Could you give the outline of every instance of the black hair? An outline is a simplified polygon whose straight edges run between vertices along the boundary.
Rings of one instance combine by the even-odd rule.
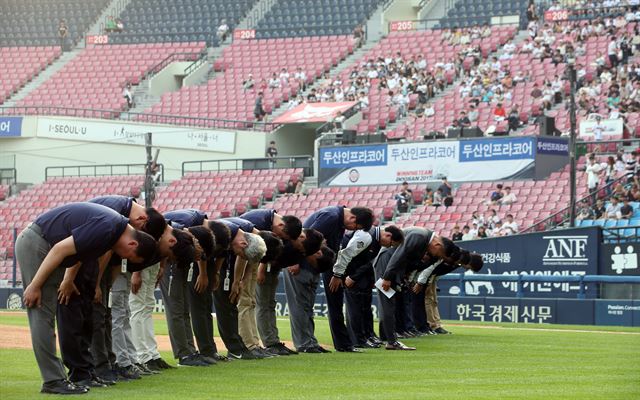
[[[447,238],[441,237],[445,257],[451,261],[452,263],[457,262],[460,256],[460,249],[454,242]]]
[[[137,272],[160,261],[156,239],[155,241],[152,236],[147,233],[136,230],[133,233],[133,238],[138,244],[135,252],[136,256],[143,258],[143,262],[139,263],[127,262],[127,270],[130,272]]]
[[[287,235],[290,240],[296,240],[300,235],[302,231],[302,224],[301,220],[297,217],[292,215],[286,215],[282,217],[282,219],[285,225],[284,229],[284,233]]]
[[[208,227],[212,232],[215,239],[215,249],[212,255],[216,256],[220,256],[222,252],[226,251],[229,249],[231,241],[231,231],[227,225],[219,221],[209,220],[208,223]]]
[[[167,223],[163,215],[154,208],[150,207],[145,209],[148,218],[146,223],[144,226],[143,231],[147,233],[153,237],[156,241],[160,239],[166,228]]]
[[[363,207],[355,207],[350,209],[351,213],[355,215],[356,219],[356,224],[360,225],[362,229],[366,231],[370,230],[374,219],[373,215],[373,211],[369,208]]]
[[[196,248],[194,240],[194,236],[187,232],[179,229],[173,228],[172,233],[176,240],[176,243],[171,248],[173,255],[173,260],[178,267],[179,268],[188,268],[190,264],[197,259]]]
[[[212,256],[215,249],[215,239],[212,232],[208,227],[204,226],[195,226],[188,228],[188,231],[197,239],[198,243],[203,250],[202,259],[207,259]]]
[[[304,257],[302,253],[294,247],[292,241],[286,240],[283,245],[283,248],[281,252],[272,263],[276,267],[284,268],[290,266],[300,263]]]
[[[470,252],[466,250],[462,249],[460,251],[460,256],[458,262],[460,264],[465,265],[469,264],[471,258],[470,256]]]
[[[322,246],[320,250],[322,254],[320,257],[316,258],[316,265],[315,269],[319,272],[325,272],[331,270],[334,264],[335,260],[336,254],[333,250],[326,246]]]
[[[305,234],[306,238],[303,243],[303,246],[305,251],[305,255],[310,255],[315,253],[320,250],[324,237],[322,233],[314,229],[306,228],[308,229],[304,229]]]
[[[476,253],[471,253],[470,256],[470,260],[468,264],[471,269],[475,272],[479,272],[482,268],[484,264],[483,259],[481,255]]]
[[[261,260],[262,263],[268,263],[276,259],[282,251],[283,247],[283,243],[281,239],[276,236],[271,232],[265,231],[260,231],[258,235],[263,239],[266,245],[267,250],[264,256]]]
[[[396,242],[401,243],[404,241],[404,234],[402,230],[398,227],[394,225],[388,225],[383,228],[385,232],[390,232],[392,241]]]

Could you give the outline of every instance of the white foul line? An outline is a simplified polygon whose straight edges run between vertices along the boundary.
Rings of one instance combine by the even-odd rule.
[[[501,326],[487,325],[476,325],[454,324],[448,324],[446,325],[466,328],[489,329],[495,329],[527,331],[535,331],[558,332],[581,333],[615,334],[620,335],[640,335],[640,332],[614,331],[589,330],[567,329],[539,328],[506,327]]]

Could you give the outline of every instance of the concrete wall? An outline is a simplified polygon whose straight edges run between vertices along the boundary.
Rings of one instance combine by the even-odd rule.
[[[182,80],[184,77],[184,70],[193,62],[175,62],[168,65],[149,80],[149,93],[154,96],[160,96],[165,93],[179,90],[182,86]]]
[[[135,145],[57,139],[40,137],[36,136],[37,117],[24,117],[22,131],[22,137],[13,139],[0,138],[0,157],[10,157],[15,154],[15,161],[20,182],[31,183],[39,183],[45,179],[45,167],[60,166],[143,163],[147,160],[144,147]],[[197,160],[215,160],[257,158],[264,157],[265,153],[267,134],[263,132],[237,131],[235,153],[225,153],[188,149],[161,148],[159,160],[165,167],[165,179],[172,180],[180,178],[182,162]],[[139,124],[149,126],[149,130],[153,132],[153,127],[159,125]]]
[[[278,156],[311,155],[314,153],[315,129],[322,124],[291,124],[282,126],[273,133],[267,135],[266,143],[272,140],[276,141],[276,146],[278,150]]]
[[[419,4],[421,0],[395,0],[383,13],[382,17],[383,23],[383,32],[387,35],[389,27],[389,23],[393,21],[406,21],[418,19]]]
[[[204,62],[190,74],[184,77],[182,81],[182,86],[192,86],[198,84],[207,74],[211,65],[207,62]]]

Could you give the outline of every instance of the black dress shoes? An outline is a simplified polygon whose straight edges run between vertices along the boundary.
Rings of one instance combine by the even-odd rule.
[[[47,382],[42,385],[41,393],[58,394],[68,395],[69,394],[84,394],[88,393],[89,389],[83,386],[78,386],[71,382],[67,380],[58,380],[54,381]]]

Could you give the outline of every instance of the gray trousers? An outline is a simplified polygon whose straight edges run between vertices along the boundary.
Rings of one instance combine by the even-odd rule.
[[[34,307],[27,310],[32,342],[32,346],[41,375],[44,382],[67,379],[66,373],[62,363],[56,354],[55,320],[57,307],[57,290],[64,276],[64,268],[57,268],[45,282],[41,290],[41,307]],[[41,230],[36,224],[32,224],[21,232],[17,239],[15,247],[16,258],[21,270],[23,284],[25,288],[30,284],[51,247],[41,234]]]
[[[137,351],[137,358],[140,363],[145,363],[153,359],[160,358],[154,332],[154,328],[152,316],[155,305],[155,297],[154,292],[157,275],[160,267],[158,263],[141,271],[142,284],[137,294],[129,293],[129,305],[131,312],[130,322],[132,330],[132,334],[131,338]]]
[[[174,358],[179,359],[196,353],[194,343],[189,310],[187,277],[188,269],[179,269],[174,265],[170,265],[163,275],[160,283],[170,340],[173,352]]]
[[[285,289],[289,311],[292,337],[294,345],[297,349],[301,349],[314,347],[319,345],[314,333],[315,328],[314,319],[314,306],[317,288],[320,281],[320,276],[305,268],[301,268],[299,274],[295,275],[291,275],[288,271],[284,272]]]
[[[137,363],[137,354],[136,349],[132,341],[132,332],[130,322],[131,313],[129,306],[130,280],[130,274],[124,274],[120,273],[114,280],[111,292],[112,333],[112,349],[116,356],[116,362],[119,367],[126,367]]]
[[[262,342],[265,347],[280,343],[276,318],[276,292],[279,281],[279,273],[267,272],[264,283],[256,285],[256,314],[257,326]],[[288,275],[288,270],[284,272]]]

